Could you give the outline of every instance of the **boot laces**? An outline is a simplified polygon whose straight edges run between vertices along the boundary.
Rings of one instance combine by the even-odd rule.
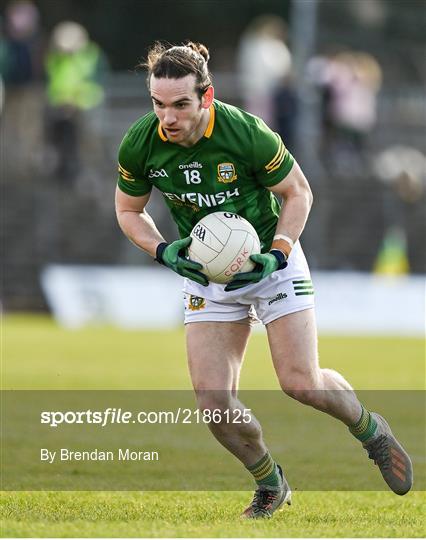
[[[382,468],[388,468],[390,460],[389,459],[389,445],[387,436],[384,434],[382,434],[374,441],[368,445],[368,457],[373,460],[375,464],[380,466]]]
[[[254,497],[252,503],[252,508],[254,513],[258,513],[267,514],[271,508],[273,504],[279,495],[279,492],[271,491],[272,490],[262,489],[258,488],[255,492]]]

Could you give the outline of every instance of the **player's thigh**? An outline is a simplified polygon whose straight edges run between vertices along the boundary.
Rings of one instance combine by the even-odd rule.
[[[317,387],[318,371],[319,370],[317,336],[315,313],[313,307],[288,314],[273,321],[266,326],[269,344],[274,365],[278,378],[284,390],[296,387],[312,388]]]
[[[248,322],[197,322],[185,324],[188,362],[192,381],[195,390],[236,390],[239,374],[250,332],[250,326]]]

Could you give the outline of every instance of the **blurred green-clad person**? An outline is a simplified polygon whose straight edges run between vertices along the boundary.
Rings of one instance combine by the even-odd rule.
[[[45,60],[45,66],[47,77],[47,99],[48,103],[47,128],[48,141],[55,150],[55,164],[53,168],[55,177],[60,181],[68,183],[73,181],[81,169],[80,146],[80,138],[83,128],[84,114],[101,105],[104,99],[103,78],[107,68],[107,64],[104,54],[98,45],[90,40],[86,29],[76,22],[66,21],[57,25],[52,34],[50,49]]]

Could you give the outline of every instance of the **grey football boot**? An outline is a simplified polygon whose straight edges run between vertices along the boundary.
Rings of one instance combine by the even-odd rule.
[[[376,413],[370,413],[378,425],[375,435],[363,443],[363,447],[367,450],[369,458],[378,466],[385,481],[392,490],[399,495],[404,495],[411,489],[413,482],[413,471],[410,457],[394,436],[388,424],[383,417]]]
[[[258,519],[271,518],[273,513],[281,508],[286,503],[291,506],[291,490],[284,476],[280,465],[277,464],[282,481],[281,486],[271,486],[261,485],[256,489],[253,500],[243,513],[241,517],[248,519]]]

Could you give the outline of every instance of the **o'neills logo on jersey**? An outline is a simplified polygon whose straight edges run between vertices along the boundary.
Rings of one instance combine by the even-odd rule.
[[[176,194],[163,192],[163,195],[170,200],[186,204],[191,204],[200,207],[214,207],[224,203],[226,201],[240,195],[237,187],[232,191],[229,190],[213,194],[191,193]]]
[[[217,167],[218,174],[217,179],[220,182],[226,183],[230,183],[234,181],[238,178],[236,173],[234,163],[220,163]]]
[[[203,167],[203,165],[197,161],[193,161],[192,163],[188,164],[181,164],[179,165],[179,169],[202,169]]]

